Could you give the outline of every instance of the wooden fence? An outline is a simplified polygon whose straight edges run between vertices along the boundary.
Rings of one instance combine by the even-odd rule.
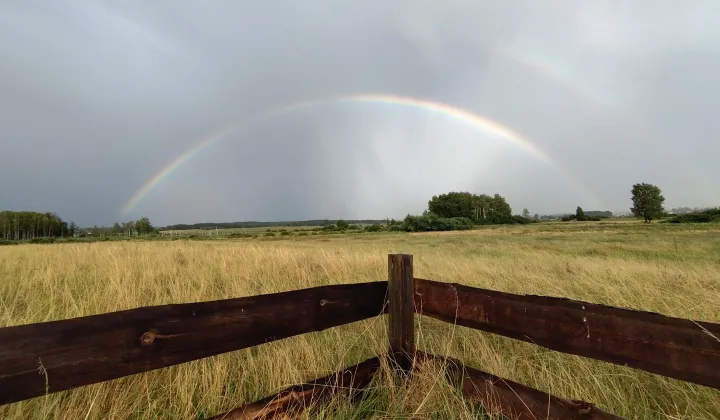
[[[666,317],[662,315],[551,297],[518,295],[414,278],[411,255],[394,254],[388,256],[388,281],[327,286],[249,297],[197,303],[155,306],[51,322],[0,328],[0,405],[161,368],[386,314],[389,322],[389,361],[406,372],[427,359],[447,362],[449,379],[459,383],[466,398],[509,416],[522,418],[591,419],[619,419],[584,401],[564,399],[463,365],[460,361],[415,350],[414,313],[528,342],[554,350],[614,363],[720,390],[720,324]],[[324,400],[334,388],[359,391],[369,384],[382,361],[378,356],[347,369],[289,389],[215,417],[219,419],[243,419],[264,418]]]

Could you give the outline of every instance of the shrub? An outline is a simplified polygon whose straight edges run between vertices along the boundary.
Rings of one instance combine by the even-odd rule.
[[[578,219],[576,214],[571,214],[561,218],[561,221],[566,222],[578,220],[576,221],[599,221],[603,219],[602,217],[594,216],[589,216],[585,215],[582,219]]]
[[[51,237],[39,237],[37,238],[33,238],[28,240],[27,243],[34,244],[50,244],[55,243],[55,238]]]
[[[377,224],[371,224],[373,225],[368,225],[364,227],[364,230],[367,232],[380,232],[383,228],[381,225]]]
[[[716,222],[720,221],[720,208],[715,208],[696,212],[680,214],[670,218],[671,219],[666,220],[667,223],[707,223]]]
[[[447,231],[458,230],[467,230],[473,227],[472,221],[468,218],[463,217],[441,218],[433,214],[429,214],[424,216],[414,216],[408,215],[404,220],[402,226],[402,230],[409,232]]]
[[[232,239],[237,238],[246,238],[257,237],[257,235],[255,235],[248,233],[234,232],[227,236]]]
[[[266,231],[266,234],[265,232],[264,236],[269,237],[274,237],[277,235],[274,232],[270,231]]]

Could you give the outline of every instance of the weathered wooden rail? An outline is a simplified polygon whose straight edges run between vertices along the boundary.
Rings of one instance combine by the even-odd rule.
[[[389,355],[392,365],[409,372],[419,363],[430,359],[447,361],[449,378],[460,384],[465,397],[495,411],[517,418],[618,419],[587,402],[560,398],[464,365],[456,360],[415,350],[414,317],[416,313],[451,323],[537,344],[545,348],[627,366],[720,390],[720,324],[673,318],[651,313],[550,297],[517,295],[415,278],[411,255],[390,255],[388,259],[388,281],[328,286],[258,296],[187,304],[163,305],[57,321],[0,328],[0,404],[6,404],[246,348],[276,340],[389,314]],[[335,389],[363,390],[382,364],[378,356],[337,373],[289,389],[215,417],[219,420],[265,418],[325,400]]]

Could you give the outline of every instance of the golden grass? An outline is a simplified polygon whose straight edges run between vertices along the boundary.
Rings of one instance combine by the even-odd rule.
[[[358,235],[252,240],[117,242],[0,247],[0,327],[101,313],[143,306],[230,298],[331,284],[386,279],[387,253],[413,253],[416,276],[511,292],[560,296],[720,323],[720,228],[594,223],[588,224],[544,224],[520,227],[496,227],[462,233]],[[387,348],[385,318],[378,318],[160,370],[0,407],[0,418],[65,419],[71,418],[196,419],[214,415],[297,383],[336,371],[377,354]],[[611,364],[553,352],[536,346],[420,317],[418,335],[420,349],[461,359],[469,365],[564,397],[588,400],[609,411],[629,418],[720,419],[720,392]],[[339,400],[315,415],[322,418],[476,418],[474,413],[443,380],[436,369],[424,369],[408,383],[397,382],[384,373],[379,376],[369,398],[354,406]]]

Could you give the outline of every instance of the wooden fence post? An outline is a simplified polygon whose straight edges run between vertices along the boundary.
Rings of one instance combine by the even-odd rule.
[[[412,366],[415,350],[414,317],[414,291],[413,268],[413,255],[399,254],[388,254],[388,285],[389,305],[388,309],[389,319],[389,336],[391,355],[397,364],[405,371],[409,370]]]

